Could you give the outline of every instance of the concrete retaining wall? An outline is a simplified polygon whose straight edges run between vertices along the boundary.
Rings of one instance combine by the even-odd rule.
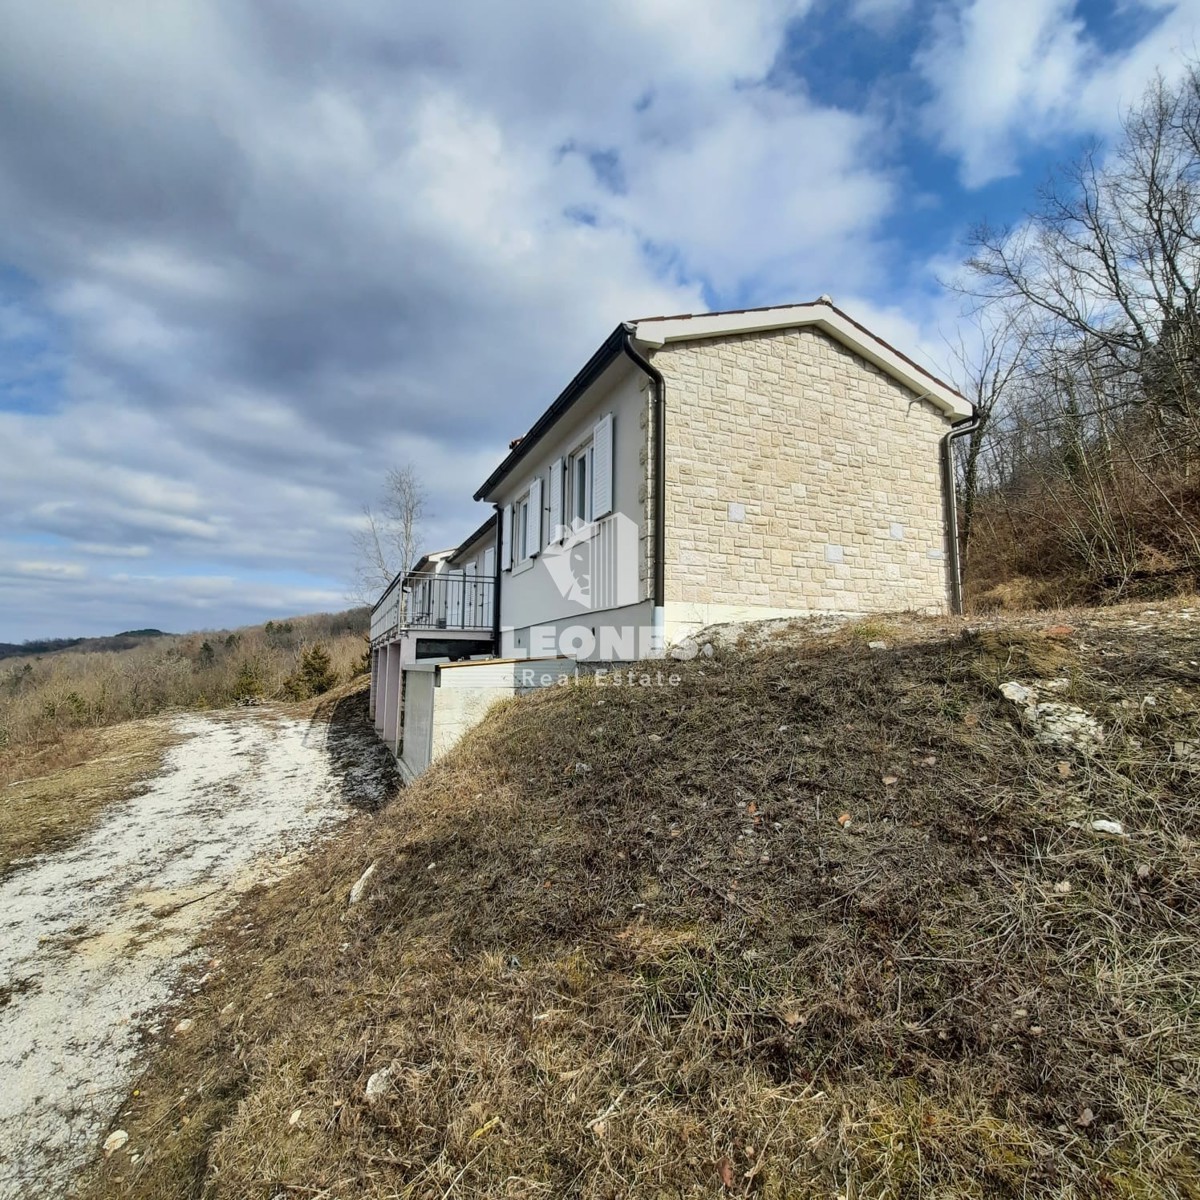
[[[565,658],[517,660],[489,660],[459,663],[414,663],[404,669],[405,704],[402,749],[399,764],[403,776],[410,781],[455,746],[465,733],[478,724],[494,703],[541,688],[557,685],[576,674],[575,660]]]

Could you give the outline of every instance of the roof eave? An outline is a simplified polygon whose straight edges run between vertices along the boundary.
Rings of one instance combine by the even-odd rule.
[[[497,524],[497,514],[493,511],[478,528],[461,543],[447,561],[453,563],[468,549],[484,535],[488,530]]]
[[[588,389],[620,353],[627,333],[627,328],[623,323],[614,330],[567,386],[472,497],[477,501],[486,500],[501,482],[507,477],[557,421]]]
[[[810,304],[688,317],[656,318],[636,322],[633,335],[636,341],[650,348],[660,348],[668,343],[782,329],[815,326],[927,400],[953,420],[973,416],[973,405],[956,390],[917,364],[832,304],[818,302]]]

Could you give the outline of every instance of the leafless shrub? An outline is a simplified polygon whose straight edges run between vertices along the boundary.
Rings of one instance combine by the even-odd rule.
[[[1112,598],[1139,591],[1188,588],[1200,574],[1200,87],[1200,67],[1193,65],[1174,88],[1158,78],[1125,118],[1122,138],[1106,153],[1096,146],[1045,186],[1038,209],[1018,229],[977,229],[968,265],[975,299],[986,304],[992,326],[1009,332],[998,348],[994,337],[967,359],[985,420],[964,451],[963,465],[969,589],[978,596],[1014,575],[1058,581],[1061,595]],[[995,404],[997,384],[1003,384],[1003,404]]]

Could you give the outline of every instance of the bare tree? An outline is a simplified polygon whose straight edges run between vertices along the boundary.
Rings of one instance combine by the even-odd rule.
[[[971,354],[961,355],[966,385],[986,419],[965,449],[962,468],[968,539],[982,496],[993,532],[997,512],[1013,518],[1003,538],[1016,574],[1076,573],[1107,592],[1119,594],[1136,581],[1156,575],[1181,576],[1200,569],[1200,526],[1195,519],[1195,470],[1200,461],[1200,64],[1192,63],[1176,85],[1157,77],[1123,120],[1121,137],[1106,151],[1094,146],[1042,188],[1037,209],[1016,229],[980,228],[973,234],[967,290],[988,312],[998,307],[1008,321],[1005,340],[985,335]]]
[[[1124,118],[1120,141],[1105,158],[1095,146],[1041,190],[1039,210],[1019,229],[998,231],[985,226],[974,231],[968,264],[984,295],[1024,306],[1031,331],[1060,353],[1067,339],[1086,347],[1091,371],[1107,382],[1118,382],[1121,405],[1149,403],[1165,414],[1191,422],[1200,417],[1197,365],[1200,337],[1200,67],[1193,63],[1174,88],[1157,76],[1141,100]]]
[[[376,507],[363,505],[365,524],[352,535],[355,559],[354,598],[371,604],[397,575],[407,573],[418,559],[425,520],[428,515],[427,493],[421,478],[411,463],[405,463],[388,471],[382,495]]]
[[[969,568],[969,553],[974,521],[980,494],[990,479],[995,482],[1005,467],[999,460],[1004,438],[994,436],[993,422],[1003,418],[1023,368],[1029,329],[1021,321],[1020,307],[993,304],[969,311],[951,350],[956,366],[957,384],[974,406],[976,422],[960,449],[958,459],[958,494],[962,511],[960,523],[960,553],[964,575]]]

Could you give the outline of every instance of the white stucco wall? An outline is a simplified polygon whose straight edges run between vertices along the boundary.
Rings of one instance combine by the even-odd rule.
[[[501,596],[502,657],[518,654],[531,649],[531,628],[622,628],[631,622],[644,622],[649,628],[649,580],[645,567],[647,471],[649,437],[647,379],[628,359],[620,359],[580,398],[501,485],[491,499],[502,506],[514,502],[526,492],[535,476],[542,478],[542,554],[502,573]],[[549,537],[550,467],[557,459],[566,457],[589,439],[596,424],[607,412],[613,415],[613,515],[598,520],[598,537],[605,538],[617,514],[632,523],[637,541],[632,588],[633,603],[618,607],[594,609],[566,597],[545,564],[546,543]]]
[[[483,533],[461,548],[448,562],[450,569],[457,571],[463,571],[473,564],[481,570],[487,550],[495,548],[497,532],[494,524]]]
[[[581,613],[509,631],[502,630],[501,657],[539,656],[553,653],[566,653],[581,661],[624,661],[649,657],[652,614],[652,601],[645,600],[635,605],[589,613]]]
[[[404,671],[405,699],[403,718],[403,734],[400,763],[404,774],[415,777],[427,768],[432,759],[433,720],[435,688],[435,668],[409,666]]]

